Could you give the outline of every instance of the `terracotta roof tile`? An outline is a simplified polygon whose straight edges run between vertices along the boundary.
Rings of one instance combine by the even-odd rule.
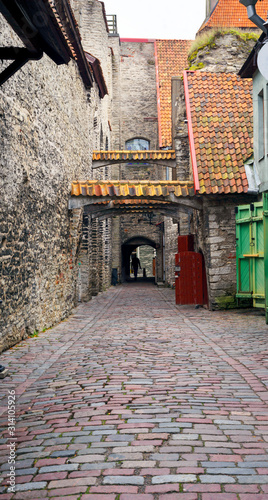
[[[198,33],[205,29],[214,28],[241,28],[256,29],[256,25],[254,24],[248,19],[246,7],[240,4],[239,0],[219,0],[209,17],[205,21],[200,28]],[[266,20],[268,7],[268,0],[263,0],[256,3],[256,11],[259,16],[265,20]]]
[[[171,126],[171,81],[172,77],[178,77],[182,76],[183,71],[187,66],[187,56],[192,40],[156,40],[155,45],[156,51],[157,81],[159,96],[158,108],[160,129],[159,134],[159,143],[160,147],[172,147]]]
[[[177,197],[185,197],[194,195],[194,187],[192,182],[168,181],[145,181],[133,180],[121,181],[119,180],[97,181],[86,180],[88,181],[76,181],[72,183],[71,194],[73,196],[86,196],[102,198],[112,197],[116,196],[121,197],[139,197],[143,200],[144,197],[165,197],[172,193]]]
[[[127,150],[105,151],[101,150],[99,151],[93,151],[93,158],[92,156],[93,161],[100,160],[143,160],[172,160],[176,159],[175,150],[142,150],[140,151],[136,150],[130,151],[132,150]]]
[[[197,71],[193,72],[189,71],[185,73],[189,95],[188,109],[190,110],[197,171],[200,187],[199,193],[223,192],[222,187],[224,185],[224,193],[235,192],[241,192],[241,184],[243,187],[242,192],[247,192],[248,188],[245,171],[244,163],[253,151],[253,116],[252,93],[252,80],[242,79],[234,74],[201,72]],[[204,129],[208,130],[208,135],[204,141]]]

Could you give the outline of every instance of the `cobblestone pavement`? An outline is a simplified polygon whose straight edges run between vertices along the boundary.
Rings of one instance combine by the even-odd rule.
[[[113,288],[77,308],[72,317],[53,328],[21,343],[1,356],[0,363],[9,366],[11,376],[2,380],[0,422],[3,431],[0,446],[2,471],[1,500],[46,498],[76,500],[268,500],[268,355],[268,328],[263,317],[254,312],[216,312],[174,305],[174,291],[147,284],[135,283]],[[16,389],[16,494],[8,493],[6,485],[10,473],[12,450],[7,446],[12,440],[7,428],[7,392]]]

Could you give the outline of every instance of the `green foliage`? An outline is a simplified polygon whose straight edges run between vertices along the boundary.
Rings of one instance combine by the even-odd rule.
[[[34,332],[33,333],[29,333],[29,335],[27,336],[31,337],[29,338],[38,337],[39,333],[39,331],[38,330],[34,330]]]
[[[202,69],[205,66],[203,62],[199,62],[199,63],[191,65],[188,69],[189,71],[193,71]]]
[[[211,48],[215,46],[215,41],[219,38],[225,35],[230,34],[234,36],[243,42],[246,42],[252,40],[257,41],[259,37],[259,33],[253,32],[248,32],[242,31],[238,29],[218,29],[216,30],[210,30],[198,36],[191,46],[189,52],[188,56],[188,60],[189,64],[195,59],[200,51],[206,49],[210,50]]]

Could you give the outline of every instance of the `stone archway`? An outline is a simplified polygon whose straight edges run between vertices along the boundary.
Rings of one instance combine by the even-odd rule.
[[[137,248],[141,246],[150,246],[156,250],[156,272],[155,281],[159,281],[162,280],[163,268],[163,263],[162,246],[157,242],[151,239],[141,235],[137,235],[130,238],[123,243],[121,247],[122,255],[122,281],[128,280],[130,276],[130,257],[132,252]]]

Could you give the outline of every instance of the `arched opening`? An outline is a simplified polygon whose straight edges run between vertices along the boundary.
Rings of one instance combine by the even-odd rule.
[[[159,245],[150,239],[142,236],[136,236],[126,241],[122,246],[122,281],[131,281],[135,279],[134,270],[132,263],[132,257],[135,256],[139,259],[141,268],[138,273],[138,280],[145,280],[156,281],[157,277],[156,262],[159,261]]]

